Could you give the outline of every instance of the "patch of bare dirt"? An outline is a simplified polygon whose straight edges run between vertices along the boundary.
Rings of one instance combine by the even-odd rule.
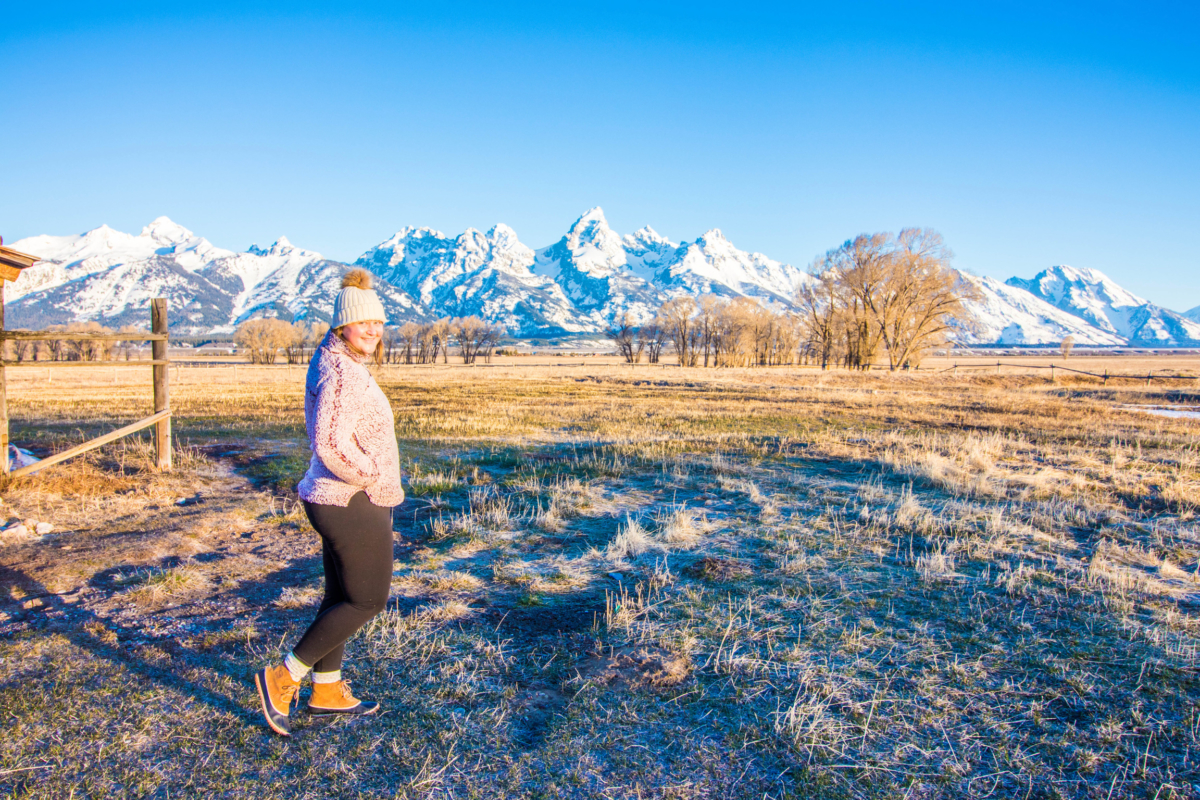
[[[606,609],[604,596],[593,593],[586,593],[567,598],[558,598],[548,601],[546,605],[506,607],[497,606],[490,609],[489,615],[504,633],[534,638],[586,632],[599,622],[603,621]]]
[[[751,567],[743,561],[717,556],[706,556],[684,568],[682,572],[689,577],[715,582],[724,582],[742,579],[751,575]]]
[[[575,667],[576,679],[581,686],[589,683],[610,688],[625,687],[645,687],[668,688],[681,684],[691,673],[691,661],[685,656],[679,656],[654,646],[632,646],[612,650],[608,653],[592,656],[578,663]]]
[[[526,750],[535,749],[545,740],[555,716],[563,713],[569,704],[569,698],[560,688],[543,684],[531,684],[518,689],[514,702],[514,710],[517,715],[517,723],[514,727],[514,739]]]

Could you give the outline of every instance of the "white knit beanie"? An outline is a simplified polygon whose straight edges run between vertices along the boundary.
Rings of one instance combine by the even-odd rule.
[[[342,289],[335,298],[331,327],[335,329],[351,323],[376,320],[386,323],[386,317],[384,308],[376,293],[371,287],[371,275],[366,270],[356,269],[346,274],[342,280]]]

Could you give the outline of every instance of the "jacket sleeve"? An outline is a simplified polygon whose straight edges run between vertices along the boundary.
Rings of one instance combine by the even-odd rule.
[[[364,407],[361,400],[370,386],[352,370],[345,369],[343,365],[333,361],[320,373],[314,407],[314,424],[310,442],[314,453],[329,471],[342,481],[354,486],[363,487],[371,485],[379,479],[379,471],[372,458],[362,450],[354,434]]]

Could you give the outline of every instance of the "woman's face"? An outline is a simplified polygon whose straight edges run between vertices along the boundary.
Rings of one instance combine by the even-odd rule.
[[[350,323],[342,327],[343,338],[354,348],[365,355],[373,353],[382,336],[384,322],[371,320]]]

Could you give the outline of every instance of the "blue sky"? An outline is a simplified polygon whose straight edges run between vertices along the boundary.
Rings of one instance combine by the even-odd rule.
[[[0,130],[0,233],[9,241],[37,233],[77,233],[104,223],[133,233],[162,213],[229,249],[269,243],[280,236],[347,261],[406,225],[426,225],[450,233],[507,222],[534,248],[552,243],[586,209],[600,204],[619,233],[648,224],[674,240],[690,240],[717,226],[738,246],[800,265],[857,233],[920,225],[939,229],[957,254],[956,266],[1003,279],[1062,263],[1100,269],[1134,292],[1178,311],[1200,305],[1200,100],[1200,3],[835,3],[348,4],[208,3],[6,4],[0,36],[0,90],[6,115]]]

